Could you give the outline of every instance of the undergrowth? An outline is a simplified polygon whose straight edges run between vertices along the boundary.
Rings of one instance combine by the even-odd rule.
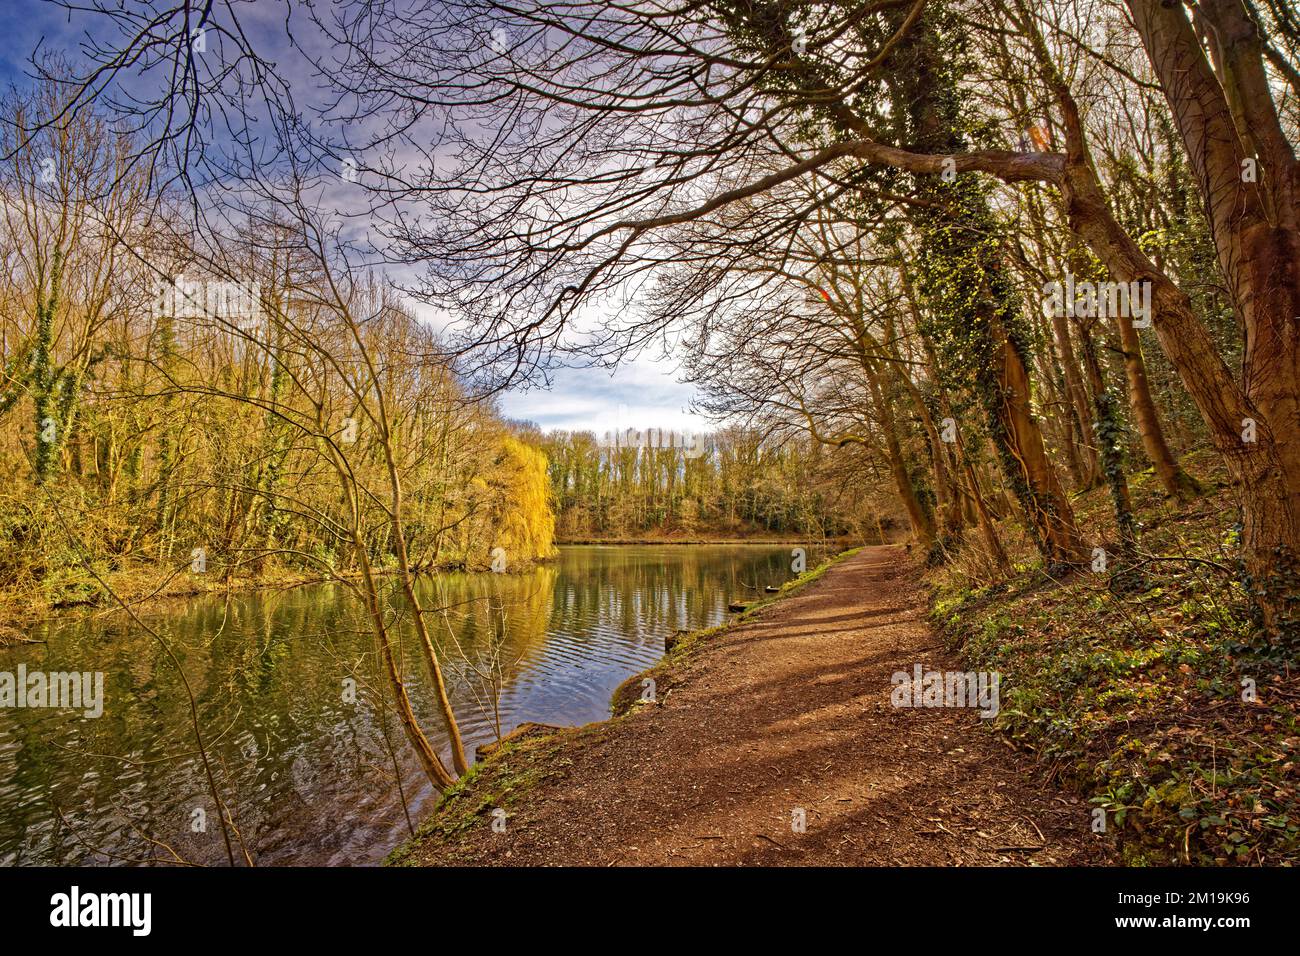
[[[1163,497],[1157,478],[1148,472],[1130,477],[1140,534],[1138,552],[1126,561],[1110,561],[1106,571],[1053,579],[1032,561],[1025,542],[1007,534],[1017,572],[1006,582],[990,583],[971,559],[929,574],[935,622],[973,668],[1001,672],[1001,709],[994,726],[1040,759],[1051,776],[1085,794],[1099,811],[1092,820],[1117,836],[1126,861],[1135,864],[1282,864],[1300,862],[1300,809],[1297,805],[1296,759],[1300,736],[1296,705],[1300,689],[1294,666],[1252,652],[1252,623],[1236,557],[1236,514],[1222,479],[1210,484],[1205,495],[1181,507]],[[1115,554],[1114,521],[1105,489],[1097,489],[1074,501],[1080,526],[1095,533],[1091,544]],[[1187,465],[1201,477],[1216,477],[1211,456],[1192,456]]]

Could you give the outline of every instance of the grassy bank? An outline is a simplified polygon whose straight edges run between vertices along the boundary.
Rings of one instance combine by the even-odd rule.
[[[1010,581],[989,586],[969,559],[931,574],[934,622],[972,668],[1002,673],[1001,711],[995,726],[1048,767],[1050,776],[1082,793],[1105,814],[1107,828],[1118,835],[1127,863],[1276,864],[1300,862],[1300,805],[1297,801],[1300,681],[1294,670],[1248,646],[1251,632],[1245,596],[1235,574],[1236,510],[1211,456],[1192,456],[1187,465],[1207,483],[1207,494],[1182,508],[1165,500],[1150,472],[1130,478],[1142,534],[1135,566],[1116,575],[1115,568],[1054,581],[1035,567],[1027,540],[1013,541],[1017,573]],[[1079,522],[1113,555],[1115,535],[1108,493],[1100,488],[1076,500]]]
[[[451,866],[462,860],[458,841],[473,827],[486,825],[491,813],[498,808],[509,814],[512,806],[543,780],[564,774],[576,749],[591,745],[619,721],[635,720],[638,710],[654,704],[640,704],[644,678],[654,679],[657,700],[665,700],[682,678],[687,663],[721,633],[762,613],[763,609],[798,591],[825,574],[829,568],[859,551],[853,548],[832,557],[782,586],[779,592],[756,599],[721,625],[679,635],[661,661],[649,670],[629,678],[611,695],[611,719],[576,728],[556,729],[525,725],[520,732],[508,735],[487,759],[480,761],[446,793],[412,839],[389,854],[388,865],[421,865],[432,862]]]

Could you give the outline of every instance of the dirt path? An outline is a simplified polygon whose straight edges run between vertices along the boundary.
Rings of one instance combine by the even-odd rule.
[[[1090,832],[1088,807],[1076,798],[1040,784],[1027,758],[1015,752],[970,709],[891,707],[891,676],[919,664],[937,670],[961,669],[926,625],[923,596],[901,548],[867,548],[760,615],[716,636],[688,662],[663,701],[624,719],[553,739],[564,742],[531,758],[518,756],[512,772],[534,775],[532,785],[509,803],[504,833],[495,833],[482,792],[472,801],[482,818],[425,839],[410,858],[419,863],[642,865],[838,864],[893,865],[1105,863],[1110,859],[1105,843]],[[807,831],[795,832],[791,822],[802,807]]]

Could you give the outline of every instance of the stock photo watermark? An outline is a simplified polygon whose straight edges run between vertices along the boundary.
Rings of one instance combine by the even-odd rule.
[[[50,926],[58,928],[100,927],[116,927],[129,928],[136,937],[148,936],[151,931],[152,897],[150,893],[106,893],[83,892],[74,884],[67,893],[54,894],[51,898]]]
[[[606,431],[598,438],[598,443],[601,448],[608,450],[630,449],[679,450],[688,458],[699,458],[707,452],[708,435],[686,431],[677,431],[654,428],[643,430],[628,427],[627,429]]]
[[[102,717],[104,700],[103,692],[104,672],[77,672],[29,670],[21,662],[14,671],[0,671],[0,708],[13,709],[55,709],[82,710],[84,718]]]
[[[914,665],[912,672],[898,671],[891,676],[891,705],[896,708],[964,708],[977,709],[981,718],[987,719],[996,717],[1000,708],[1000,690],[1001,676],[1000,672],[974,671],[943,671],[925,670],[920,663]]]
[[[151,304],[153,318],[168,317],[184,319],[220,319],[243,328],[251,328],[265,318],[264,304],[266,300],[260,283],[201,279],[190,279],[181,274],[173,279],[156,281]]]
[[[1052,281],[1042,285],[1044,313],[1050,317],[1107,318],[1129,318],[1135,328],[1150,328],[1152,313],[1152,294],[1151,283],[1147,281],[1120,282],[1106,281],[1080,281],[1067,271],[1064,282]]]

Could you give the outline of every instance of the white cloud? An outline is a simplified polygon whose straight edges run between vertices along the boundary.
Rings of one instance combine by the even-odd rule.
[[[543,429],[588,430],[598,434],[630,428],[638,429],[661,428],[679,431],[700,432],[710,430],[709,422],[687,410],[694,393],[693,387],[675,380],[675,363],[643,358],[620,365],[613,374],[606,368],[564,368],[554,372],[552,388],[509,392],[501,396],[501,409],[508,417],[535,422]]]

